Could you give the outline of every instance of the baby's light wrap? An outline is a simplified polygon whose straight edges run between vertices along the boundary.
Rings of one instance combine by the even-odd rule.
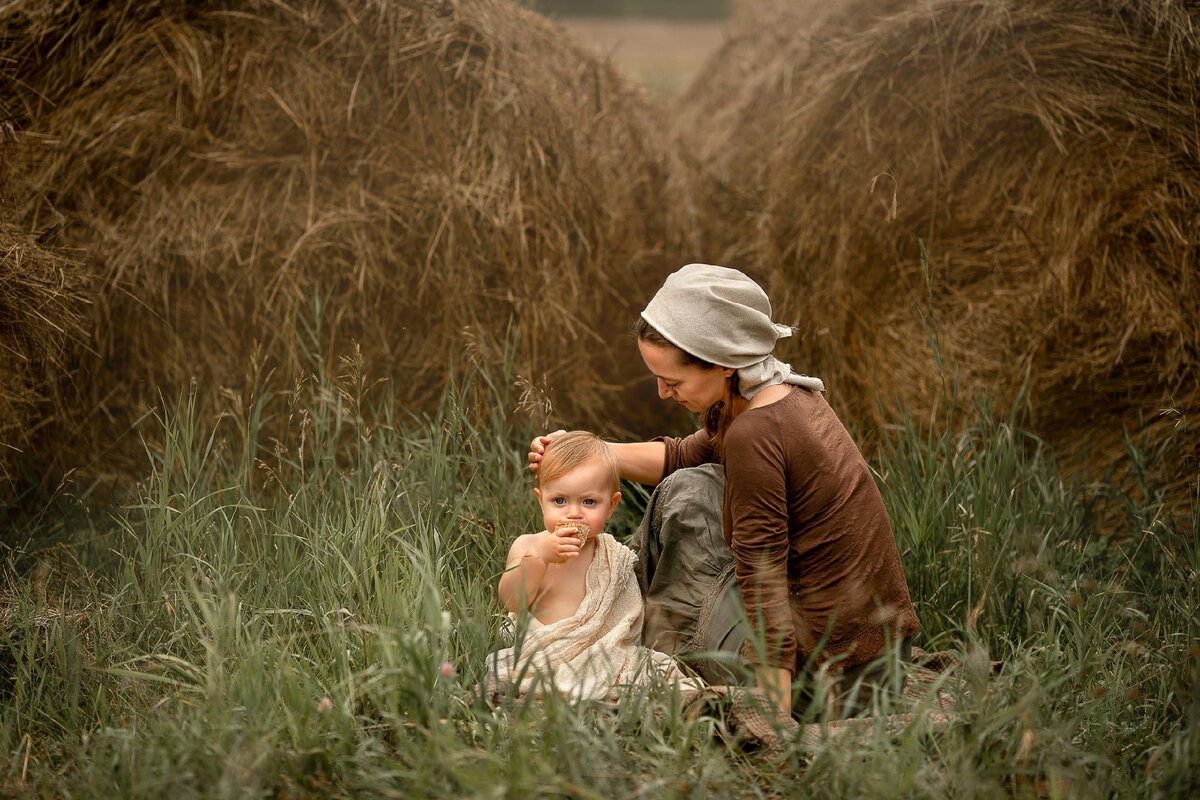
[[[643,600],[633,571],[636,555],[603,531],[595,536],[596,549],[585,576],[585,593],[574,615],[545,625],[532,616],[523,640],[488,657],[489,670],[499,685],[517,684],[518,694],[533,693],[540,696],[553,689],[566,696],[582,699],[620,698],[622,686],[650,684],[652,673],[679,684],[680,689],[700,689],[704,682],[684,675],[672,657],[640,645],[644,614]]]
[[[741,394],[748,400],[767,386],[784,383],[822,392],[826,389],[820,379],[794,372],[790,365],[770,356],[777,341],[792,335],[793,328],[772,322],[770,302],[765,292],[755,281],[736,269],[704,264],[688,264],[669,276],[641,314],[642,318],[671,343],[688,353],[712,364],[737,369]]]

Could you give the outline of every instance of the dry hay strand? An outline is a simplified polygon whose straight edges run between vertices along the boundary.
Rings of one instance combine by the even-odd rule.
[[[744,221],[749,265],[766,278],[782,318],[801,321],[802,335],[782,348],[795,364],[827,379],[835,402],[854,423],[885,424],[894,405],[922,414],[935,412],[943,400],[942,374],[966,393],[990,392],[1003,414],[1025,392],[1031,426],[1058,445],[1070,469],[1102,465],[1121,451],[1121,436],[1170,407],[1195,420],[1200,408],[1195,368],[1200,351],[1200,128],[1196,105],[1200,74],[1200,24],[1195,12],[1166,0],[972,0],[917,5],[817,51],[796,67],[791,101],[774,115],[771,135],[743,138],[740,156],[766,152],[756,183],[758,214]],[[1178,489],[1195,478],[1198,449],[1192,435],[1173,476]],[[928,248],[929,282],[921,263],[920,241]],[[940,350],[940,371],[929,338]]]
[[[506,360],[535,385],[572,388],[555,399],[559,416],[601,427],[625,384],[640,372],[614,340],[629,329],[641,302],[682,257],[673,247],[682,239],[657,126],[641,94],[545,19],[500,0],[385,2],[381,0],[167,3],[29,0],[8,6],[0,19],[1,58],[16,66],[2,93],[17,95],[15,127],[29,153],[19,176],[22,217],[55,242],[82,250],[100,278],[89,291],[94,304],[89,326],[99,359],[80,358],[82,393],[73,426],[98,407],[111,422],[105,440],[162,395],[170,398],[193,380],[207,393],[247,383],[252,352],[287,382],[311,369],[312,349],[331,362],[358,342],[368,368],[387,376],[401,405],[428,410],[443,397],[449,373],[480,365],[498,377]],[[320,307],[320,330],[311,349],[301,333],[313,324]]]
[[[832,34],[864,29],[872,24],[875,19],[905,5],[913,5],[927,0],[733,0],[731,4],[731,24],[736,31],[750,35],[764,33],[766,28],[790,28],[790,35],[779,36],[785,47],[795,47],[800,39],[818,45]]]
[[[67,347],[84,339],[80,324],[82,306],[75,263],[59,254],[38,245],[34,239],[9,223],[0,221],[0,493],[15,491],[19,481],[15,474],[21,455],[45,420],[54,416],[59,396],[57,389]]]
[[[805,65],[820,51],[843,39],[850,32],[865,28],[901,8],[912,6],[921,0],[843,0],[836,2],[777,0],[744,0],[734,3],[731,33],[725,44],[705,64],[686,91],[673,103],[673,134],[681,154],[680,173],[704,220],[698,231],[699,246],[716,263],[747,263],[755,245],[747,230],[747,221],[761,205],[761,173],[763,157],[777,144],[781,119],[806,83]]]

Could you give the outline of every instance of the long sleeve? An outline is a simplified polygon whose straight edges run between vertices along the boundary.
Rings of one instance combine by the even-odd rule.
[[[715,444],[709,432],[702,429],[684,438],[668,437],[658,437],[653,441],[661,441],[666,447],[665,467],[663,477],[683,468],[718,462],[719,458]]]
[[[735,435],[727,440],[726,473],[726,503],[730,544],[736,560],[736,576],[751,624],[764,634],[765,641],[748,643],[744,656],[756,663],[795,670],[798,644],[789,602],[789,562],[790,544],[786,455],[775,437],[746,438]]]
[[[885,641],[914,634],[918,626],[881,494],[867,465],[847,431],[821,396],[798,388],[785,399],[738,415],[726,431],[722,451],[726,482],[722,508],[724,535],[734,553],[738,582],[750,621],[760,621],[769,646],[765,659],[756,652],[743,652],[749,660],[798,670],[811,655],[817,664],[839,656],[835,670],[865,662],[880,651]]]

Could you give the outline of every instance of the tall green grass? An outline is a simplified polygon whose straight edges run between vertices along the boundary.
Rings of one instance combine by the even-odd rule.
[[[433,418],[407,418],[349,361],[284,394],[266,391],[234,403],[218,424],[206,427],[193,400],[184,396],[159,420],[144,479],[124,502],[107,509],[58,508],[9,538],[0,663],[0,795],[133,797],[792,796],[1074,796],[1183,797],[1200,789],[1199,506],[1169,507],[1160,492],[1141,492],[1137,503],[1100,485],[1072,485],[1058,477],[1051,452],[1012,420],[996,419],[985,409],[964,429],[922,431],[912,424],[889,433],[875,462],[922,625],[922,647],[960,651],[971,689],[951,723],[935,727],[918,720],[904,731],[806,748],[793,741],[778,761],[745,750],[719,713],[685,714],[670,687],[654,686],[615,709],[557,701],[493,709],[474,688],[485,676],[485,655],[503,645],[495,585],[510,539],[537,526],[523,450],[533,431],[510,421],[507,383],[469,375]],[[1141,453],[1147,487],[1157,480],[1152,456]],[[635,506],[617,521],[618,535],[636,525]]]

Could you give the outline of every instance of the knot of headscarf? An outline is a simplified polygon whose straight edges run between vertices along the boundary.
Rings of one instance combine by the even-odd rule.
[[[771,354],[777,341],[792,335],[793,328],[772,322],[770,302],[765,292],[755,281],[736,269],[704,264],[688,264],[670,275],[642,312],[641,317],[668,341],[693,356],[716,365],[737,369],[741,395],[750,401],[757,392],[771,385],[786,383],[821,392],[826,389],[820,379],[794,372],[790,365],[775,359]]]

